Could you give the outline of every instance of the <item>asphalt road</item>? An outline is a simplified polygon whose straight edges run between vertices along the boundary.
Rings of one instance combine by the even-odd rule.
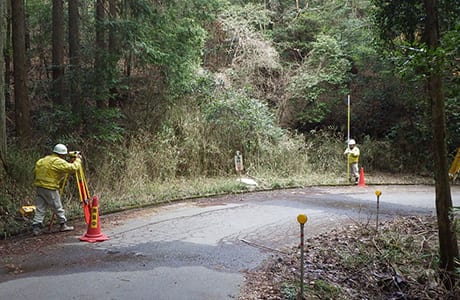
[[[96,243],[81,242],[78,238],[86,233],[79,232],[67,237],[64,243],[32,250],[30,255],[2,255],[0,274],[0,300],[7,299],[145,299],[174,300],[237,299],[244,280],[244,271],[257,267],[269,254],[286,251],[299,243],[300,227],[296,220],[297,214],[305,214],[309,217],[305,229],[305,236],[313,236],[336,227],[352,222],[372,223],[376,215],[376,190],[383,192],[379,199],[379,219],[401,215],[435,215],[434,186],[373,186],[363,187],[349,186],[345,187],[316,187],[277,191],[250,193],[189,201],[131,212],[129,218],[118,216],[101,217],[101,232],[109,237],[107,241]],[[451,188],[454,205],[460,206],[460,187],[456,186]],[[14,264],[20,265],[21,271],[17,274],[6,266]]]

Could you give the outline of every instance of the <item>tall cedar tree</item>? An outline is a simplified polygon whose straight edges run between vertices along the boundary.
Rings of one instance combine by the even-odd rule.
[[[5,74],[5,60],[0,59],[0,158],[2,165],[6,170],[6,155],[7,147],[6,124],[6,114],[5,95],[4,90],[6,90],[5,85],[5,76],[2,75]],[[6,25],[7,18],[0,18],[0,53],[4,53],[5,44],[6,40]],[[5,1],[0,1],[0,15],[2,16],[6,15],[6,5]]]
[[[118,56],[117,53],[118,46],[115,26],[111,26],[109,29],[108,46],[109,53],[111,57],[110,64],[109,68],[111,69],[113,74],[116,69],[117,60],[114,58]],[[109,0],[109,19],[111,23],[114,23],[117,18],[117,0]],[[115,87],[111,87],[110,94],[109,103],[109,107],[117,107],[117,91]],[[113,82],[116,79],[114,78]]]
[[[106,107],[106,103],[105,98],[106,94],[105,87],[105,66],[103,54],[104,54],[106,50],[105,31],[104,20],[105,22],[105,0],[96,0],[96,50],[95,61],[94,65],[98,89],[94,92],[99,93],[96,96],[96,102],[98,108],[102,108]]]
[[[64,23],[63,0],[53,0],[52,13],[52,77],[53,81],[52,86],[52,93],[53,103],[59,105],[64,105],[64,36]]]
[[[14,73],[14,86],[15,108],[15,114],[16,134],[22,144],[26,144],[30,139],[31,135],[30,102],[26,83],[27,81],[26,77],[27,71],[25,35],[25,23],[24,0],[11,0],[12,16],[12,34]]]
[[[73,113],[77,116],[81,116],[82,105],[81,101],[80,72],[80,27],[79,4],[79,0],[69,0],[68,2],[69,28],[68,32],[69,40],[69,57],[70,67],[69,69],[71,73],[70,84],[70,99]]]

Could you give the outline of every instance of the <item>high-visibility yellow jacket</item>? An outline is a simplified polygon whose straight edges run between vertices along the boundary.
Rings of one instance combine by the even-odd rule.
[[[452,163],[448,173],[449,173],[449,177],[452,179],[457,176],[456,175],[460,170],[460,146],[457,150],[457,153]]]
[[[356,146],[354,146],[353,149],[347,148],[344,153],[346,155],[348,155],[348,160],[349,164],[356,163],[360,162],[359,161],[360,151],[358,147]]]
[[[53,153],[40,159],[36,163],[34,173],[35,175],[34,186],[40,187],[53,190],[56,190],[60,188],[61,181],[62,181],[67,173],[71,173],[77,171],[81,166],[81,158],[76,158],[74,162],[70,163]]]

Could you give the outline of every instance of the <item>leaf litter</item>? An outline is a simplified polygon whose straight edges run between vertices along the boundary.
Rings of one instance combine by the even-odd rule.
[[[300,246],[294,247],[286,254],[274,252],[259,268],[247,272],[245,283],[241,290],[239,300],[316,299],[454,299],[460,299],[460,287],[458,282],[452,291],[448,291],[444,286],[437,270],[438,256],[438,239],[436,217],[413,217],[402,217],[380,222],[376,232],[375,224],[364,224],[356,223],[307,239],[304,245],[304,256],[303,297],[300,297],[300,259],[301,255]]]

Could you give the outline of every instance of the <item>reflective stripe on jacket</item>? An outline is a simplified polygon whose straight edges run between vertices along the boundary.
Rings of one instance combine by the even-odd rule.
[[[48,189],[52,190],[56,190],[60,188],[61,181],[65,178],[65,174],[74,172],[80,168],[81,164],[81,158],[76,158],[74,162],[70,163],[53,153],[53,154],[47,156],[38,160],[35,166],[34,174],[35,174],[34,186]]]

